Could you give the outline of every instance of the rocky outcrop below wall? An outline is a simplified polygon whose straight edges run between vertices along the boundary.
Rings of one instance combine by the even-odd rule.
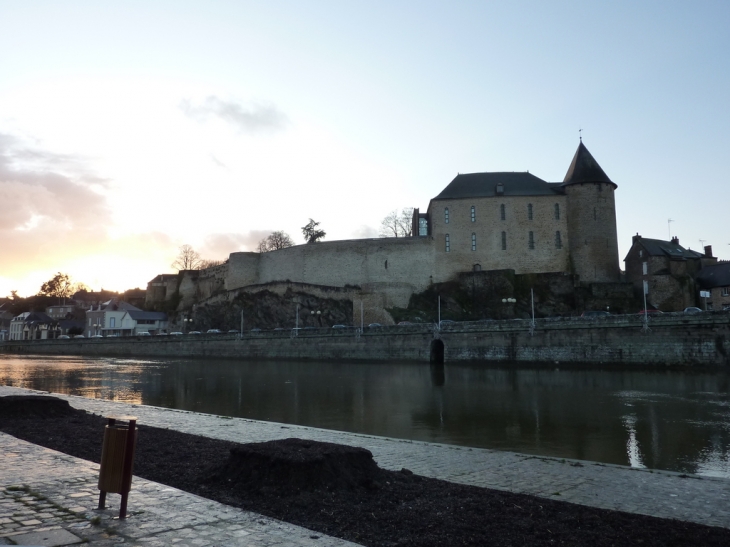
[[[545,364],[588,363],[607,365],[730,366],[730,314],[718,313],[698,316],[669,315],[653,318],[646,329],[638,316],[615,316],[600,320],[537,320],[533,326],[529,320],[453,323],[439,330],[433,325],[420,325],[367,328],[360,334],[357,329],[319,329],[248,332],[241,339],[236,335],[192,335],[107,339],[59,340],[0,343],[0,352],[22,354],[54,354],[95,356],[224,357],[242,359],[287,359],[387,361],[398,360],[426,362],[443,355],[445,362],[470,361],[490,363],[541,363]]]

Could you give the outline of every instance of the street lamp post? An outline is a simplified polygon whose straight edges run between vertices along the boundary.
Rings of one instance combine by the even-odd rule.
[[[316,315],[319,326],[321,327],[321,312],[320,310],[316,310],[316,311],[313,310],[309,313],[314,317]]]
[[[504,298],[501,300],[503,304],[512,304],[516,303],[516,300],[517,299],[509,297],[511,298]]]

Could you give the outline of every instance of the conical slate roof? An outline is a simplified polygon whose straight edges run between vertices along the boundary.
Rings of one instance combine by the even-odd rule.
[[[562,184],[564,186],[581,183],[599,183],[603,182],[612,184],[616,188],[617,186],[606,174],[581,141]]]

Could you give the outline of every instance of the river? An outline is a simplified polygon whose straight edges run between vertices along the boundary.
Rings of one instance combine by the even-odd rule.
[[[0,384],[45,391],[223,415],[407,439],[593,461],[730,478],[730,373],[725,369],[695,371],[658,369],[574,367],[564,368],[494,366],[471,364],[436,366],[408,363],[261,362],[207,359],[146,359],[0,356]]]

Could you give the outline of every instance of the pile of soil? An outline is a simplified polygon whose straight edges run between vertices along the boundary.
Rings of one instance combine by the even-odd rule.
[[[598,547],[631,545],[652,546],[730,546],[730,530],[726,529],[582,506],[558,501],[462,485],[421,477],[405,469],[396,472],[379,469],[368,450],[296,439],[250,444],[239,444],[140,425],[134,471],[136,475],[215,500],[367,546],[553,546],[557,545]],[[105,419],[79,410],[51,412],[34,405],[49,405],[45,402],[0,400],[0,409],[15,407],[7,412],[0,410],[0,430],[16,437],[84,459],[99,462]]]
[[[238,490],[265,495],[288,496],[292,492],[312,492],[320,490],[356,490],[360,488],[374,488],[384,474],[373,459],[372,453],[366,449],[342,445],[291,438],[287,439],[233,446],[230,450],[228,461],[208,477],[208,482],[224,485],[228,490]]]

